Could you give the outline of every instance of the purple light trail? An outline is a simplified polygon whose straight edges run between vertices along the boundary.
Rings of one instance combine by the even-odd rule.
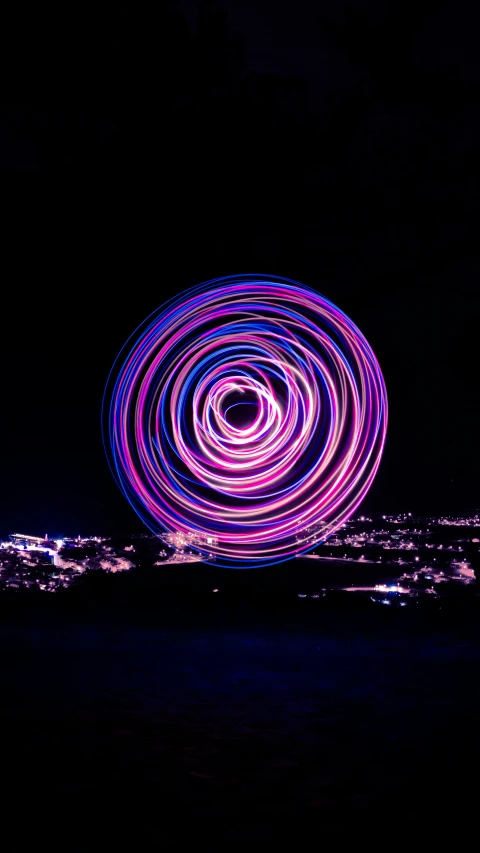
[[[153,532],[198,533],[204,543],[203,552],[214,554],[220,564],[239,567],[279,562],[307,550],[333,533],[359,506],[374,479],[383,451],[387,422],[387,399],[384,381],[377,359],[362,333],[342,311],[315,291],[292,280],[246,275],[212,280],[185,292],[151,315],[128,341],[112,368],[105,395],[103,413],[105,446],[114,477],[136,511]]]

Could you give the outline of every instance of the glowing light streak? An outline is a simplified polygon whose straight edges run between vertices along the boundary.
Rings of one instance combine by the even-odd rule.
[[[199,549],[207,556],[213,553],[221,565],[246,566],[279,562],[310,548],[335,532],[358,507],[373,481],[383,450],[387,421],[387,400],[384,380],[376,358],[362,333],[342,311],[317,292],[294,281],[263,276],[240,276],[214,280],[192,288],[151,315],[129,340],[116,361],[108,380],[103,407],[104,441],[112,472],[132,506],[152,531],[199,535]]]

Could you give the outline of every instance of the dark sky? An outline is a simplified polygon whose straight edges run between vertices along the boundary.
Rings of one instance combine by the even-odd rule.
[[[450,511],[480,505],[480,361],[479,229],[480,65],[474,37],[479,27],[470,3],[296,3],[284,12],[272,1],[202,4],[184,1],[180,9],[166,7],[157,25],[152,4],[94,3],[58,14],[54,6],[18,4],[1,21],[0,155],[6,227],[2,234],[1,348],[2,382],[0,531],[67,533],[133,529],[137,519],[117,490],[104,460],[100,430],[100,403],[109,368],[130,331],[166,298],[206,278],[255,270],[291,277],[317,288],[352,317],[372,344],[384,371],[390,401],[390,423],[384,460],[365,507],[370,510]]]

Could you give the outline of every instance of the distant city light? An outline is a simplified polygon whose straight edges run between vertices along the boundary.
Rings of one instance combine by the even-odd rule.
[[[478,546],[471,549],[467,558],[461,543],[472,541],[471,534],[465,538],[462,527],[480,527],[480,518],[474,516],[422,519],[416,516],[416,527],[414,532],[400,525],[386,532],[379,517],[378,525],[374,522],[367,536],[363,530],[362,517],[350,519],[329,538],[318,544],[314,552],[307,555],[298,554],[299,559],[311,558],[317,561],[332,561],[323,565],[333,567],[330,583],[322,582],[327,589],[339,588],[357,594],[370,595],[373,601],[405,605],[403,598],[444,597],[460,585],[471,588],[472,595],[476,592],[477,575],[480,569],[480,555]],[[33,588],[53,592],[72,583],[85,572],[93,569],[114,573],[131,569],[138,561],[137,537],[117,545],[115,541],[97,536],[48,539],[27,534],[12,534],[6,541],[0,541],[0,592],[5,589]],[[173,532],[162,536],[170,547],[161,549],[158,538],[153,536],[139,537],[152,539],[152,566],[208,561],[208,554],[213,561],[216,555],[211,551],[201,553],[208,537],[204,533]],[[340,566],[367,561],[370,567],[386,580],[376,584],[357,581],[357,586],[344,586]],[[430,559],[428,567],[417,565],[423,560],[419,550],[426,547],[437,549],[438,558]],[[320,599],[320,594],[297,593],[299,598]],[[427,539],[435,529],[444,531],[442,538]],[[395,572],[395,580],[389,579]],[[139,556],[144,566],[144,557]]]

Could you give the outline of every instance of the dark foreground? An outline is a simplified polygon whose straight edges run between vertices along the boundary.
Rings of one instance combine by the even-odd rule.
[[[393,839],[419,831],[439,840],[448,828],[460,835],[476,826],[479,710],[480,619],[472,603],[465,613],[425,613],[374,609],[354,613],[342,603],[302,615],[299,610],[268,615],[219,607],[203,616],[172,608],[143,620],[138,614],[111,613],[105,605],[85,612],[41,605],[1,608],[0,635],[1,648],[2,822],[10,831],[9,851],[34,845],[67,851],[117,848],[156,849],[164,841],[211,845],[234,840],[316,843],[324,836]]]

